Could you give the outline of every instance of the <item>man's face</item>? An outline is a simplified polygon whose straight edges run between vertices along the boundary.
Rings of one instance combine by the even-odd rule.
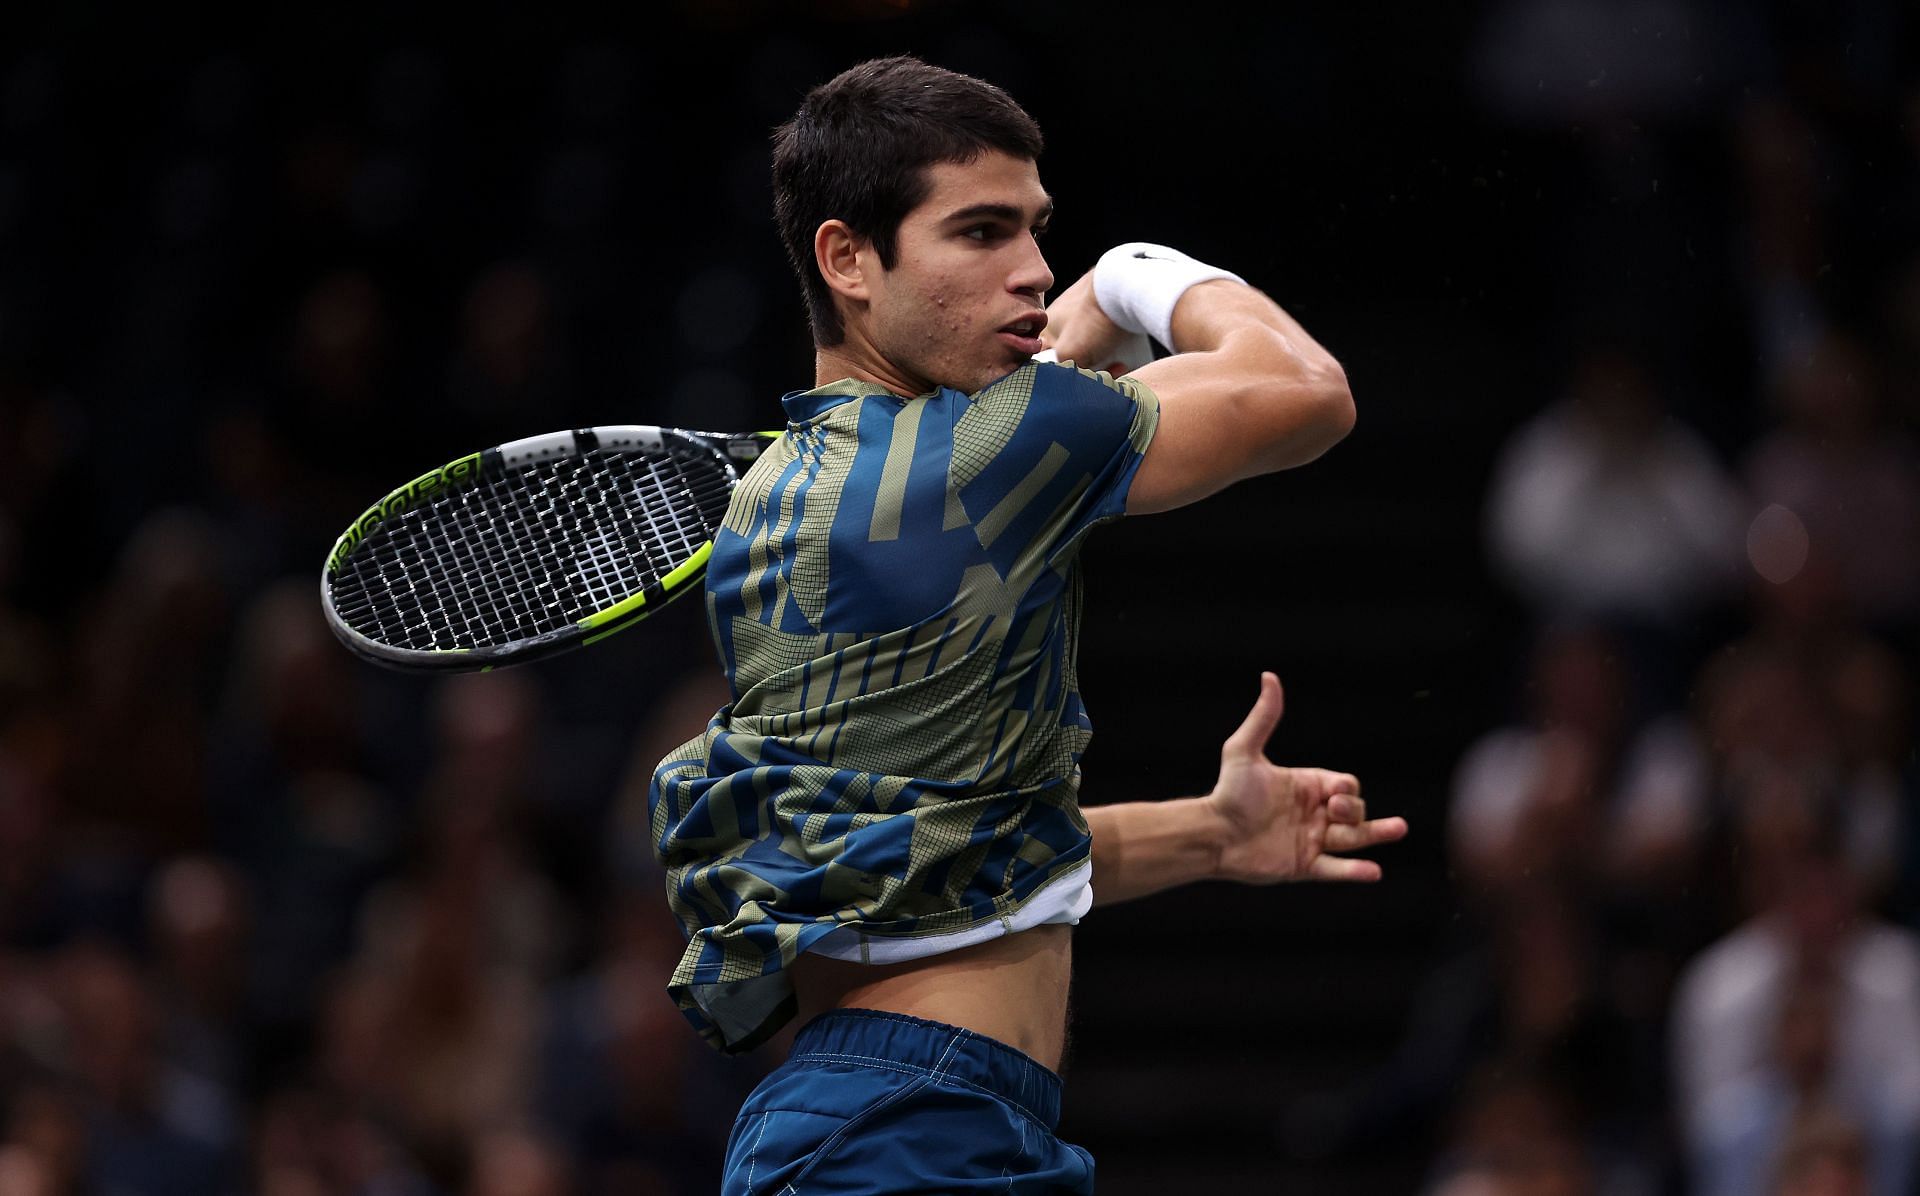
[[[871,248],[873,280],[865,334],[872,347],[903,380],[923,391],[941,385],[971,393],[1026,363],[1043,346],[1038,338],[1045,323],[1044,301],[1054,280],[1034,238],[1050,218],[1052,207],[1033,161],[991,151],[968,163],[940,163],[929,167],[930,194],[900,224],[894,268],[882,271]]]

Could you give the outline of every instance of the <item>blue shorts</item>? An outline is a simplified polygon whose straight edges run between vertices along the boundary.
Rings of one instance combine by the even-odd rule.
[[[1063,1142],[1053,1133],[1059,1117],[1060,1081],[1056,1074],[1012,1047],[964,1029],[902,1015],[864,1010],[840,1010],[818,1017],[801,1030],[786,1061],[759,1084],[740,1110],[728,1147],[722,1196],[791,1196],[983,1192],[1064,1195],[1093,1193],[1094,1164],[1086,1151]]]

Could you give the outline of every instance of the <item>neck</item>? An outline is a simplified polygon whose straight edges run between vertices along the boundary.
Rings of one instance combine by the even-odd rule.
[[[819,386],[847,378],[880,386],[899,396],[909,397],[931,392],[935,386],[896,367],[850,329],[847,337],[838,345],[827,347],[816,346],[815,385]]]

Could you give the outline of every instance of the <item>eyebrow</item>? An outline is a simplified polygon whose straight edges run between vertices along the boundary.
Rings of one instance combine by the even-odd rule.
[[[953,212],[943,218],[943,223],[985,218],[990,218],[1017,223],[1023,219],[1024,213],[1017,205],[989,202],[972,205]],[[1051,219],[1054,211],[1054,202],[1048,198],[1037,212],[1036,223],[1043,223]]]

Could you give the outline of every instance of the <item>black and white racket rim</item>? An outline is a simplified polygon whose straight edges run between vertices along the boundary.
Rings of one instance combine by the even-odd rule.
[[[771,436],[728,436],[629,424],[565,431],[515,441],[460,458],[407,483],[370,508],[336,540],[322,573],[323,608],[336,637],[363,659],[405,670],[473,671],[529,661],[596,641],[644,618],[698,585],[743,463],[752,460]]]

